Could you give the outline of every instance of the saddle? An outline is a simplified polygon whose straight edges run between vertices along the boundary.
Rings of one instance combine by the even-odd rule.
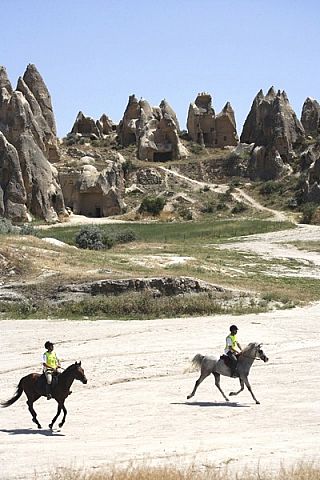
[[[229,369],[232,370],[232,362],[230,358],[226,355],[224,354],[220,356],[220,360],[222,360]],[[236,378],[240,376],[238,375],[237,371],[232,375],[232,378]]]
[[[225,364],[227,367],[231,368],[232,364],[232,362],[228,356],[224,354],[220,356],[220,360],[222,360]]]
[[[44,373],[42,373],[38,379],[36,383],[36,388],[39,393],[43,396],[45,396],[47,395],[46,390],[46,385],[47,383],[46,378]],[[52,377],[51,390],[53,393],[58,381],[59,373],[55,373]]]

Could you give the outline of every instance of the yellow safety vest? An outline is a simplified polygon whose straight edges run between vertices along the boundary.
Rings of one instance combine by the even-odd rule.
[[[237,342],[236,335],[231,335],[231,334],[227,336],[227,339],[230,338],[232,342],[232,349],[236,350]],[[226,341],[226,350],[229,350],[229,346]]]
[[[46,362],[47,366],[48,366],[51,368],[56,369],[58,365],[58,360],[55,352],[54,351],[52,352],[45,352]]]

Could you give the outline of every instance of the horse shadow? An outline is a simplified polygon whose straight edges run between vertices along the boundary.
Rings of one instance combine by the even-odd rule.
[[[208,407],[223,407],[242,408],[248,408],[248,405],[238,404],[240,403],[234,402],[213,402],[195,401],[191,402],[185,401],[187,402],[172,402],[171,405],[185,405],[189,406]]]
[[[30,428],[26,429],[0,429],[0,432],[6,433],[10,435],[21,435],[26,434],[37,435],[61,437],[64,437],[65,435],[60,433],[54,432],[48,429],[46,430],[42,429],[44,430],[39,429],[37,430]]]

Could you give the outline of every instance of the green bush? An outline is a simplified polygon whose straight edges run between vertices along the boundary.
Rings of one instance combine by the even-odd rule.
[[[17,227],[13,226],[11,221],[10,220],[3,217],[0,217],[0,234],[8,234],[17,233],[18,230]]]
[[[306,224],[310,224],[317,209],[317,205],[311,202],[308,202],[301,207],[302,215],[303,215],[300,221],[300,223]]]
[[[82,226],[75,238],[75,242],[78,247],[83,249],[98,250],[105,248],[103,231],[98,227],[94,225]]]
[[[283,186],[280,182],[272,181],[274,180],[270,180],[261,185],[259,192],[263,195],[269,195],[273,193],[277,193],[281,194],[283,190]]]
[[[151,214],[155,216],[155,215],[159,215],[159,214],[163,209],[166,203],[166,201],[163,197],[159,197],[149,196],[143,199],[141,204],[139,208],[139,212],[141,213],[146,212]]]
[[[115,242],[118,243],[129,243],[137,240],[137,236],[135,232],[133,230],[129,229],[126,229],[115,233]]]
[[[241,213],[247,210],[248,209],[247,205],[242,202],[237,202],[235,206],[232,208],[231,213],[236,214]]]
[[[106,231],[97,226],[93,225],[83,226],[77,234],[75,238],[75,243],[79,248],[95,250],[100,250],[105,248],[110,249],[116,244],[123,243],[128,243],[136,240],[137,236],[135,232],[130,229],[126,229],[118,231],[114,231],[111,229],[108,231]]]
[[[22,235],[27,236],[25,235],[30,235],[34,236],[39,237],[39,231],[31,224],[23,224],[20,228],[19,234]]]

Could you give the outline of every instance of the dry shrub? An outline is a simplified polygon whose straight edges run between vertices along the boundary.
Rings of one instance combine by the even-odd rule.
[[[192,465],[183,469],[170,466],[162,466],[156,467],[146,466],[128,467],[123,469],[114,467],[93,472],[64,469],[60,469],[51,475],[51,480],[258,480],[319,480],[320,476],[320,467],[311,463],[300,463],[295,466],[288,468],[281,467],[279,471],[274,473],[266,471],[255,470],[245,470],[233,473],[229,472],[227,467],[224,469],[212,468],[200,471],[196,466]]]

